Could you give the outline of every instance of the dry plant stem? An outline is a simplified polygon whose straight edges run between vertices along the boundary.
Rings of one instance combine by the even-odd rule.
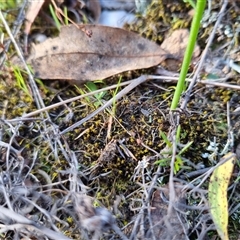
[[[13,210],[13,208],[11,202],[9,198],[9,195],[6,190],[3,178],[3,176],[0,176],[0,181],[1,185],[0,188],[2,193],[3,193],[5,200],[6,204],[9,210],[10,209],[12,212]],[[1,214],[0,217],[1,219]]]
[[[34,208],[35,207],[32,203],[32,202],[36,203],[39,199],[40,198],[40,194],[35,194],[37,193],[33,194],[31,201],[30,203],[29,201],[29,204],[17,210],[18,213],[24,216],[25,216],[31,212]],[[18,198],[26,202],[28,199],[24,197],[20,197]]]
[[[36,204],[34,200],[30,200],[27,198],[25,198],[24,201],[25,201],[32,205],[36,208],[47,218],[49,223],[51,224],[51,228],[55,230],[57,233],[59,230],[54,224],[52,220],[51,216],[49,212],[38,205]]]
[[[237,210],[240,206],[240,203],[239,203],[236,205],[235,206],[236,203],[233,198],[236,192],[237,191],[239,190],[235,188],[238,188],[239,183],[237,182],[235,182],[231,185],[232,186],[227,189],[230,190],[231,190],[231,194],[229,195],[228,200],[229,202],[233,202],[232,203],[229,207],[229,215],[230,215],[237,211]],[[234,209],[231,208],[235,207],[234,208]]]
[[[51,190],[52,186],[52,181],[50,176],[44,171],[40,169],[37,169],[38,174],[39,174],[44,178],[46,182],[49,187],[48,186],[48,190]]]
[[[36,115],[40,113],[54,108],[57,107],[61,106],[65,104],[73,102],[86,97],[89,96],[91,96],[97,93],[113,89],[118,87],[119,86],[124,86],[129,84],[133,81],[132,80],[119,84],[117,84],[104,88],[94,91],[87,93],[83,95],[71,98],[60,102],[43,108],[32,112],[24,115],[21,119],[16,119],[17,121],[21,120],[25,120],[23,119]],[[9,120],[12,121],[14,120]]]
[[[144,236],[145,230],[143,227],[144,227],[144,218],[145,214],[144,213],[144,209],[146,209],[148,214],[148,218],[150,227],[149,226],[149,231],[151,231],[152,237],[153,240],[156,240],[155,233],[154,235],[153,228],[155,226],[153,226],[151,218],[151,207],[150,205],[152,193],[154,189],[154,185],[156,184],[158,176],[160,175],[161,166],[159,166],[155,175],[152,181],[151,180],[151,184],[148,188],[148,186],[145,181],[144,170],[144,168],[141,169],[141,173],[142,183],[138,183],[141,187],[141,189],[143,192],[145,196],[145,199],[142,199],[141,202],[142,202],[142,206],[140,209],[137,220],[135,220],[134,229],[136,230],[132,231],[132,233],[130,239],[136,239],[137,233],[137,227],[141,226],[140,228],[142,238]]]
[[[34,151],[32,155],[32,159],[31,163],[28,168],[28,170],[25,174],[23,181],[25,181],[29,175],[29,173],[30,175],[33,169],[35,165],[36,167],[36,162],[38,159],[38,151]]]
[[[230,212],[230,216],[231,215],[237,211],[240,207],[240,203],[238,203],[235,207],[231,209],[231,207],[229,208]]]
[[[2,141],[0,141],[0,146],[7,148],[11,149],[9,150],[16,154],[16,156],[21,156],[21,151],[18,150],[13,147],[9,144]]]
[[[177,127],[178,126],[174,126],[172,133],[171,131],[172,137],[172,157],[170,167],[169,185],[169,204],[166,218],[168,222],[168,216],[169,218],[172,214],[172,212],[174,205],[175,195],[174,180],[173,181],[174,173],[174,166],[176,155],[176,131]],[[178,125],[179,121],[179,116],[178,114],[177,121],[178,121],[177,125]]]
[[[227,116],[228,132],[228,137],[227,142],[224,147],[220,154],[220,155],[224,155],[225,154],[234,147],[234,136],[231,124],[230,115],[230,105],[228,101],[227,103]]]
[[[33,76],[30,71],[19,48],[15,40],[7,23],[0,9],[0,19],[1,19],[6,30],[20,58],[23,63],[24,68],[25,68],[28,75],[30,84],[33,94],[35,100],[38,108],[45,108],[45,106],[40,94],[37,86],[34,80]],[[48,135],[50,134],[46,134],[46,138],[50,141],[48,141],[53,152],[54,150],[54,148],[52,144],[52,140],[51,136]],[[59,139],[56,140],[56,141],[63,153],[65,157],[67,157],[64,151],[62,150],[64,149]],[[44,124],[45,132],[47,133],[49,132],[46,125],[45,121],[42,123]],[[48,120],[51,121],[47,111],[45,111],[45,113],[47,117]],[[55,135],[56,135],[56,130],[53,128],[52,128]],[[57,151],[55,151],[55,156],[57,159]]]
[[[16,50],[19,57],[23,63],[24,68],[25,68],[27,73],[29,77],[30,83],[34,96],[35,100],[37,104],[38,108],[42,108],[45,107],[42,99],[39,92],[36,84],[34,80],[33,76],[30,71],[19,48],[15,40],[7,23],[1,11],[0,12],[0,19],[1,19],[6,30]]]
[[[115,223],[112,227],[115,232],[120,236],[122,240],[128,240],[128,239],[121,231]]]
[[[142,208],[138,214],[137,219],[135,219],[134,224],[131,235],[129,239],[132,240],[136,239],[137,237],[136,238],[137,234],[135,234],[139,231],[137,231],[139,224],[139,223],[141,220],[142,215],[144,214],[144,210]]]
[[[189,193],[194,192],[192,191],[196,191],[196,189],[200,187],[210,175],[216,168],[223,164],[230,159],[233,158],[234,154],[235,155],[237,154],[232,153],[230,156],[216,164],[216,165],[210,168],[210,169],[200,176],[191,181],[190,183],[186,184],[186,185],[183,189],[183,191],[187,189],[188,187],[189,189],[189,186],[193,185],[194,182],[200,179],[202,179],[200,183],[192,189]]]
[[[157,240],[156,239],[155,235],[153,231],[153,226],[151,216],[151,210],[150,201],[145,201],[149,199],[150,199],[149,190],[148,192],[147,186],[145,181],[144,168],[142,168],[142,184],[145,195],[145,199],[146,200],[142,201],[144,208],[146,208],[148,213],[148,217],[150,225],[150,226],[152,237],[153,240]],[[141,217],[143,218],[141,226],[144,227],[144,216]],[[145,232],[143,228],[142,232],[142,236],[144,236],[144,232]]]
[[[119,100],[120,99],[129,92],[142,83],[146,81],[150,78],[148,75],[143,75],[138,78],[134,79],[129,85],[122,90],[115,96],[107,102],[92,113],[78,122],[74,124],[60,133],[60,135],[61,135],[73,130],[74,129],[95,116],[104,110],[108,107],[112,105],[114,102]]]
[[[80,29],[78,25],[64,14],[61,8],[57,7],[57,6],[54,0],[51,0],[52,3],[57,13],[59,13],[70,22],[79,29]]]
[[[151,184],[149,188],[149,192],[147,202],[150,202],[151,200],[152,195],[158,179],[161,173],[162,166],[161,168],[160,164],[157,169],[151,182]]]
[[[20,58],[23,63],[24,68],[25,68],[28,75],[30,84],[33,94],[35,100],[38,108],[44,108],[45,106],[40,94],[37,86],[34,80],[33,76],[30,71],[18,46],[15,40],[7,23],[1,11],[0,12],[0,19],[1,19],[6,30]],[[46,136],[48,139],[51,147],[53,151],[54,149],[51,143],[51,137],[50,139],[48,135]],[[44,124],[45,132],[47,132],[47,127],[45,121],[42,123]],[[45,111],[46,114],[49,121],[50,121],[50,118],[47,111]],[[57,143],[58,141],[59,147],[60,145],[63,150],[63,146],[62,148],[61,143],[58,139]]]
[[[17,35],[21,28],[24,18],[24,10],[28,2],[29,1],[25,0],[23,3],[21,8],[18,14],[17,20],[14,22],[14,26],[12,31],[13,33],[13,37],[15,37]],[[6,58],[6,54],[5,53],[0,61],[0,68],[1,68]],[[5,46],[4,49],[5,52],[7,52],[9,48],[11,41],[8,41]]]
[[[162,167],[160,166],[158,166],[157,170],[151,182],[151,186],[150,184],[148,192],[148,198],[147,196],[146,202],[149,203],[151,202],[151,198],[154,190],[155,185],[156,187],[157,180],[160,175],[160,174]],[[150,206],[149,206],[148,210],[148,214],[150,226],[150,230],[152,235],[154,238],[155,239],[156,239],[155,236],[153,229],[154,226],[153,225],[151,217]]]
[[[16,230],[20,230],[27,229],[34,232],[35,231],[36,231],[41,234],[50,238],[50,239],[57,240],[61,239],[62,240],[71,240],[70,238],[66,237],[62,234],[54,231],[42,226],[37,226],[32,223],[16,223],[18,224],[4,225],[1,224],[0,234],[10,230],[14,231]],[[17,213],[14,212],[12,212],[13,218],[15,221]],[[2,213],[2,209],[0,209],[1,214]]]
[[[191,173],[184,173],[183,177],[182,175],[181,178],[181,179],[185,179],[195,177],[201,175],[205,173],[209,170],[211,169],[211,167],[207,167],[209,168],[206,168],[190,172]]]
[[[227,116],[228,132],[228,137],[229,139],[227,140],[230,140],[230,144],[232,144],[229,146],[233,147],[234,143],[234,138],[232,128],[230,117],[230,104],[228,100],[227,105]]]
[[[34,80],[33,76],[30,71],[18,46],[15,40],[7,23],[5,20],[4,15],[3,17],[2,13],[0,9],[0,19],[1,19],[6,30],[20,58],[23,63],[24,68],[25,68],[27,73],[28,73],[30,85],[33,93],[34,98],[36,102],[38,108],[44,108],[45,106],[40,94],[37,86]],[[51,143],[51,139],[47,134],[47,137],[49,140],[50,145],[53,151],[53,149],[54,149]],[[47,127],[45,122],[43,122],[45,129],[46,133],[47,131]],[[45,111],[46,114],[49,121],[50,121],[50,118],[47,111]],[[61,147],[61,143],[59,140],[58,143]],[[62,148],[63,150],[63,147]],[[9,154],[8,155],[9,157]]]
[[[131,81],[127,81],[120,84],[116,84],[108,87],[97,90],[86,94],[68,99],[63,101],[37,110],[30,113],[26,114],[22,117],[9,120],[8,121],[9,123],[12,122],[35,120],[40,120],[40,118],[35,119],[31,119],[30,117],[38,114],[43,112],[60,106],[71,102],[76,101],[85,97],[94,95],[94,94],[116,88],[116,87],[123,86],[130,84],[133,80],[129,80]],[[229,88],[233,89],[240,90],[240,86],[217,82],[204,80],[204,81],[199,80],[196,82],[201,84],[225,88]],[[162,80],[160,81],[164,83],[167,82],[179,81],[177,77],[161,76],[156,75],[153,75],[149,76],[149,79]],[[185,81],[191,82],[192,80],[193,79],[189,78]],[[226,78],[222,79],[218,79],[219,81],[226,80]]]
[[[233,89],[240,90],[240,86],[238,85],[233,85],[225,83],[219,82],[217,81],[225,81],[229,78],[225,77],[227,78],[221,78],[214,80],[209,81],[205,80],[198,80],[197,83],[202,84],[207,86],[207,85],[219,87],[224,88],[228,88]],[[169,82],[178,81],[178,77],[161,76],[155,75],[151,75],[148,77],[150,77],[149,79],[161,80],[161,82],[165,83]],[[186,78],[186,81],[191,83],[193,80],[193,78]]]
[[[7,148],[6,161],[6,166],[8,172],[10,168],[9,164],[10,150],[10,145],[11,147],[13,143],[18,131],[17,132],[18,128],[18,127],[17,125],[17,130],[15,129],[14,128],[13,134],[10,139],[9,143],[9,147]],[[22,155],[18,155],[19,160],[21,156]]]
[[[99,108],[97,110],[90,114],[86,117],[78,122],[74,124],[60,133],[60,135],[64,134],[83,124],[85,122],[89,120],[104,110],[108,107],[113,104],[113,102],[117,101],[136,87],[141,84],[151,79],[158,79],[158,76],[147,75],[143,75],[138,78],[132,80],[130,84],[118,93],[115,97],[111,99],[106,103]],[[29,117],[29,115],[26,116]]]
[[[192,90],[192,89],[196,82],[199,75],[201,69],[206,58],[207,53],[209,48],[212,43],[215,36],[216,31],[221,21],[224,14],[224,12],[228,4],[228,0],[224,0],[223,3],[222,7],[219,13],[219,16],[212,31],[210,35],[206,46],[202,54],[201,59],[197,68],[196,72],[195,72],[192,80],[186,92],[186,95],[183,102],[181,106],[181,109],[185,109],[190,97]]]
[[[78,192],[87,193],[87,186],[85,186],[81,180],[78,177],[79,172],[78,167],[78,160],[74,151],[72,151],[68,150],[70,151],[71,159],[71,164],[70,162],[71,170],[71,176],[69,178],[71,179],[70,184],[70,192]],[[68,147],[69,148],[68,144],[64,144]]]

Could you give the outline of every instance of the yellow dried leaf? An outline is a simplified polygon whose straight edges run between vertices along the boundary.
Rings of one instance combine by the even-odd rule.
[[[227,226],[228,228],[228,207],[227,190],[228,186],[232,173],[235,161],[236,161],[236,155],[232,153],[228,153],[223,157],[222,161],[226,161],[225,162],[214,170],[210,178],[209,188],[208,191],[208,195],[210,207],[210,212],[217,229],[217,231],[222,240],[229,240]]]

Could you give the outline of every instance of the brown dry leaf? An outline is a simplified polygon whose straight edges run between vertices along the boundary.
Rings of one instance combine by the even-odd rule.
[[[184,219],[182,215],[174,209],[172,211],[170,216],[168,216],[168,220],[166,217],[168,213],[169,189],[169,185],[166,185],[164,189],[160,190],[156,190],[153,195],[151,205],[152,208],[151,213],[153,228],[153,232],[156,239],[161,240],[174,239],[183,240],[188,239],[184,233],[183,226],[187,229],[187,225],[184,223]],[[186,204],[186,199],[182,192],[181,193],[180,184],[175,183],[175,198],[174,203],[180,211],[185,211],[184,204]],[[150,229],[147,235],[148,239],[152,239],[151,232]]]
[[[187,29],[179,29],[177,30],[176,30],[171,33],[166,37],[161,46],[165,51],[167,51],[177,58],[181,59],[184,57],[185,51],[186,48],[189,40],[189,30]],[[193,59],[199,56],[200,54],[200,47],[197,45],[196,44],[193,55]]]
[[[152,67],[162,62],[169,54],[155,43],[141,37],[138,34],[121,29],[97,25],[79,25],[79,29],[72,25],[61,27],[60,35],[54,39],[49,39],[42,43],[35,46],[33,51],[27,62],[31,64],[37,77],[43,79],[60,79],[84,81],[89,80],[103,79],[125,71]],[[92,32],[92,36],[88,37],[82,30],[84,28],[88,32]]]

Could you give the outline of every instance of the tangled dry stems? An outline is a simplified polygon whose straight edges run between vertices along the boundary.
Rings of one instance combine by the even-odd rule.
[[[173,237],[176,232],[172,232],[172,228],[178,229],[178,239],[187,239],[192,236],[197,236],[197,239],[205,239],[206,234],[215,229],[208,211],[208,206],[206,185],[208,170],[212,172],[213,168],[195,169],[194,173],[181,171],[177,174],[177,178],[171,175],[169,185],[162,186],[162,179],[169,175],[167,168],[163,167],[155,167],[152,160],[140,159],[131,177],[132,184],[138,186],[133,193],[121,196],[119,201],[113,207],[113,211],[107,210],[97,198],[98,187],[97,183],[102,176],[109,176],[103,172],[91,176],[93,168],[85,165],[79,161],[79,155],[85,153],[72,150],[67,138],[59,134],[59,127],[51,118],[45,107],[37,86],[34,81],[32,75],[28,73],[35,102],[40,110],[41,118],[31,118],[31,113],[23,118],[8,120],[2,116],[1,123],[0,144],[1,148],[0,201],[0,228],[1,237],[13,239],[80,239],[98,239],[102,237],[106,239],[159,239],[160,235],[165,239]],[[240,207],[233,203],[240,199],[237,190],[237,182],[230,186],[232,202],[230,214],[234,213]],[[127,221],[121,215],[121,209],[120,203],[124,201],[128,202],[133,216]],[[22,129],[35,134],[34,138],[27,140],[29,146],[21,145]],[[18,28],[13,36],[12,41],[15,45],[16,49],[20,49],[14,38]],[[56,170],[53,162],[59,162],[60,168]],[[194,176],[195,180],[190,183],[186,180]],[[42,151],[47,149],[47,154],[42,156]],[[225,83],[222,87],[234,87]],[[175,128],[174,121],[171,127]],[[115,219],[114,214],[119,216]],[[154,160],[156,156],[151,156]]]

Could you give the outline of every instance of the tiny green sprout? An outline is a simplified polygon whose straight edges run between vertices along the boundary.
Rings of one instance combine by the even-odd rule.
[[[193,142],[192,140],[191,142],[189,142],[179,151],[178,155],[182,155],[183,153],[189,149]]]
[[[68,25],[69,23],[68,18],[68,14],[67,7],[64,7],[64,17],[65,15],[64,19],[65,25]]]
[[[160,135],[169,148],[172,147],[172,144],[168,139],[164,132],[160,131]]]
[[[103,83],[103,81],[101,80],[97,80],[93,82],[88,82],[84,85],[87,90],[80,88],[76,85],[75,84],[76,89],[80,92],[81,95],[83,95],[87,93],[87,91],[90,92],[95,92],[93,91],[99,90],[97,83]],[[90,97],[85,97],[85,99],[89,105],[94,105],[94,107],[98,107],[103,104],[102,100],[105,95],[106,95],[107,91],[104,91],[97,93],[92,96],[95,98],[95,101],[92,101]]]
[[[102,91],[102,92],[97,93],[93,95],[95,97],[96,101],[94,102],[94,106],[97,107],[103,104],[102,100],[104,96],[105,96],[107,92],[106,91]],[[99,89],[97,85],[98,82],[102,83],[102,81],[97,81],[93,82],[87,82],[85,85],[85,87],[90,91],[88,92],[93,92]]]
[[[174,164],[174,174],[176,174],[180,169],[182,165],[183,167],[183,162],[182,158],[178,155],[176,155],[176,158]]]
[[[56,26],[58,30],[59,31],[60,31],[61,25],[61,24],[53,8],[51,4],[49,6],[50,12],[52,16]]]
[[[82,95],[86,94],[86,91],[81,88],[80,88],[76,85],[74,85],[78,92]],[[90,104],[91,102],[90,98],[86,96],[84,99]]]
[[[176,140],[178,144],[180,142],[180,140],[181,126],[179,125],[177,129],[176,136]]]
[[[26,83],[22,75],[21,71],[19,67],[15,66],[13,69],[15,77],[16,77],[16,82],[18,87],[24,91],[31,99],[32,97],[30,93]]]
[[[91,92],[93,92],[99,89],[96,83],[98,82],[87,82],[85,85],[87,89]],[[98,101],[102,101],[100,100],[106,95],[106,91],[105,91],[98,93],[94,94],[94,96]]]
[[[196,7],[196,3],[192,0],[183,0],[183,2],[188,3],[195,9]]]
[[[177,147],[181,146],[182,147],[179,151],[178,149],[175,159],[174,166],[174,174],[175,174],[183,167],[183,163],[182,154],[188,150],[192,144],[194,142],[189,142],[185,145],[180,144],[180,138],[181,130],[180,125],[177,129],[176,138]],[[172,144],[167,137],[162,131],[160,131],[160,135],[166,144],[168,150],[161,153],[165,156],[168,156],[156,161],[155,164],[159,164],[161,166],[169,166],[171,161],[171,154],[173,153],[172,148],[173,147]]]

